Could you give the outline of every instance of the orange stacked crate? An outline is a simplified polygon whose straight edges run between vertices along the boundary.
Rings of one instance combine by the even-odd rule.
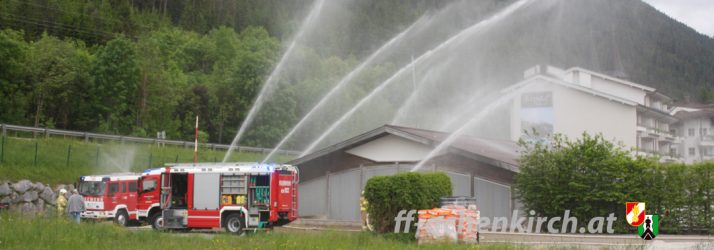
[[[451,203],[444,205],[440,208],[431,209],[418,211],[418,228],[416,236],[419,243],[456,242],[456,241],[470,243],[474,243],[478,242],[478,222],[480,214],[475,204],[467,204]]]

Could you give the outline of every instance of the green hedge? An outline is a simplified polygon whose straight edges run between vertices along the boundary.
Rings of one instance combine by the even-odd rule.
[[[624,217],[626,202],[637,201],[646,203],[646,214],[660,214],[660,231],[666,233],[714,233],[714,203],[712,197],[714,193],[714,162],[687,165],[677,163],[661,164],[657,158],[638,157],[632,158],[630,152],[609,142],[600,135],[591,136],[586,134],[579,138],[571,140],[560,135],[553,136],[549,145],[520,143],[524,150],[520,160],[520,172],[515,179],[516,194],[527,210],[533,210],[540,216],[552,217],[561,216],[565,210],[571,210],[571,215],[577,217],[579,221],[585,221],[597,216],[606,216],[613,211],[618,219],[615,223],[615,231],[622,233],[630,233],[636,230],[627,224]]]
[[[425,209],[437,207],[441,197],[447,196],[451,196],[452,186],[450,178],[445,173],[413,173],[402,173],[391,176],[380,176],[371,178],[367,183],[365,189],[365,197],[369,203],[368,210],[370,216],[370,220],[376,231],[383,233],[393,231],[395,223],[394,219],[400,210]]]

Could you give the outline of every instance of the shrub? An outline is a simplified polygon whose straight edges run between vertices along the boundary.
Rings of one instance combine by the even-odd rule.
[[[452,185],[449,177],[443,173],[402,173],[391,176],[380,176],[371,178],[367,183],[365,189],[365,197],[369,203],[368,210],[370,217],[370,221],[378,232],[383,233],[392,231],[395,224],[394,219],[400,210],[423,209],[433,208],[438,206],[439,200],[442,197],[451,195]]]
[[[634,228],[626,224],[625,218],[625,202],[637,201],[646,203],[646,214],[660,214],[660,231],[667,233],[714,233],[712,218],[712,203],[711,198],[714,193],[714,163],[701,163],[690,165],[678,163],[662,164],[656,158],[642,157],[632,157],[630,152],[618,147],[604,139],[601,135],[591,136],[585,133],[582,137],[572,141],[560,135],[553,136],[548,144],[527,144],[522,141],[523,153],[520,159],[520,172],[516,176],[514,185],[517,196],[523,203],[526,210],[534,210],[540,216],[550,217],[559,216],[567,209],[580,221],[586,221],[595,216],[606,216],[613,212],[618,219],[615,223],[616,232],[634,232]]]

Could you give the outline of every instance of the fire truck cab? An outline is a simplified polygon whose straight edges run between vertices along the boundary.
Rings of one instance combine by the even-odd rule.
[[[155,169],[150,169],[145,171],[142,175],[139,181],[139,195],[137,201],[137,209],[138,219],[143,222],[147,222],[149,224],[155,229],[160,229],[163,224],[162,210],[160,206],[160,199],[161,173],[162,168]]]
[[[162,168],[148,170],[142,174],[139,203],[150,208],[140,212],[140,216],[147,218],[154,228],[177,229],[210,228],[223,228],[232,233],[239,233],[248,228],[262,228],[285,224],[297,219],[297,201],[298,169],[290,165],[263,164],[257,163],[198,163],[196,164],[175,164]],[[158,206],[154,203],[158,201]]]
[[[78,191],[84,198],[86,211],[81,214],[81,218],[102,220],[105,219],[112,219],[118,224],[124,226],[129,225],[132,220],[137,220],[137,213],[136,208],[138,195],[137,190],[137,185],[140,175],[135,173],[118,173],[109,175],[81,176],[79,180]]]

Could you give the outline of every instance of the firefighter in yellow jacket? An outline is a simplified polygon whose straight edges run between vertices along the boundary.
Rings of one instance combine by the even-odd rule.
[[[67,192],[68,191],[64,189],[60,189],[59,194],[56,200],[56,201],[58,216],[66,216],[66,212],[67,200],[65,196]]]
[[[369,204],[365,197],[364,196],[364,191],[361,192],[360,201],[361,223],[362,230],[365,231],[371,231],[369,227],[368,217],[368,213],[367,209]]]

